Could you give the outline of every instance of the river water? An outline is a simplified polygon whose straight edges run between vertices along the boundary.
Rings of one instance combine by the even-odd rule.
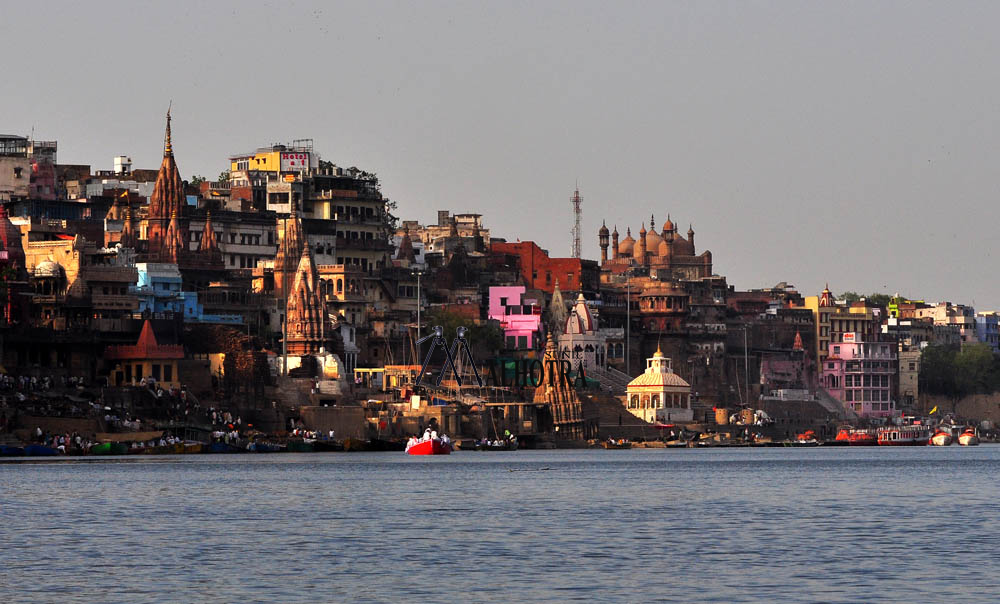
[[[84,458],[40,463],[27,459],[0,464],[0,601],[5,602],[404,602],[509,602],[784,601],[825,602],[993,601],[1000,590],[1000,490],[997,486],[1000,446],[961,447],[469,452],[423,459],[394,453]]]

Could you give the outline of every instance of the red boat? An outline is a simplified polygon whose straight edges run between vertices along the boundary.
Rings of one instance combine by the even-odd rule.
[[[905,446],[926,446],[929,442],[931,435],[931,431],[928,427],[920,425],[907,425],[905,426],[887,426],[878,428],[878,445]]]
[[[432,440],[419,441],[414,444],[408,445],[405,452],[412,455],[449,455],[452,451],[452,446],[450,442],[445,442],[439,439],[430,439]]]
[[[848,426],[843,426],[838,432],[835,438],[835,442],[842,443],[853,446],[874,446],[878,444],[878,439],[874,430],[870,429],[855,428]]]

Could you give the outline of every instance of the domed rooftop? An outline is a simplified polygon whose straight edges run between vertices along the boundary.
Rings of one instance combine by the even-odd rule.
[[[63,272],[61,265],[53,261],[43,261],[34,267],[34,276],[37,278],[57,278],[62,276]]]
[[[650,230],[646,236],[646,246],[648,251],[655,254],[658,252],[660,245],[663,241],[663,238],[654,230]]]
[[[643,386],[662,386],[685,387],[690,387],[689,383],[675,373],[669,372],[645,372],[629,382],[628,387]]]
[[[626,237],[619,243],[619,255],[631,255],[635,241],[632,237],[629,228]]]

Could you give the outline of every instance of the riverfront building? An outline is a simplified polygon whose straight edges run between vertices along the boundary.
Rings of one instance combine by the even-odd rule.
[[[896,406],[893,396],[897,362],[896,345],[889,342],[866,341],[859,332],[843,333],[842,341],[829,344],[829,353],[822,363],[821,374],[821,384],[828,393],[863,418],[886,418],[896,414]]]
[[[646,371],[627,384],[626,408],[632,415],[651,423],[689,422],[694,418],[691,406],[691,386],[672,370],[671,359],[665,357],[659,349],[647,361]]]

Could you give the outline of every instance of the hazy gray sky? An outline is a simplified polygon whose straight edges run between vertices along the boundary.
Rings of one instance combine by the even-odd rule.
[[[227,155],[294,138],[312,138],[323,159],[377,172],[403,218],[433,221],[437,209],[481,213],[496,236],[534,240],[557,256],[570,254],[570,195],[577,180],[584,198],[584,255],[597,259],[600,221],[635,230],[654,213],[659,227],[669,214],[685,229],[693,222],[699,249],[712,249],[716,270],[738,288],[763,287],[785,280],[814,295],[828,280],[833,290],[879,291],[971,303],[981,310],[1000,308],[1000,282],[993,275],[1000,127],[1000,3],[919,2],[652,3],[532,2],[467,3],[189,2],[2,3],[0,14],[4,82],[0,96],[0,131],[59,140],[59,161],[110,169],[113,155],[130,154],[139,168],[158,166],[166,104],[174,100],[174,144],[183,177],[214,176],[227,167]]]

